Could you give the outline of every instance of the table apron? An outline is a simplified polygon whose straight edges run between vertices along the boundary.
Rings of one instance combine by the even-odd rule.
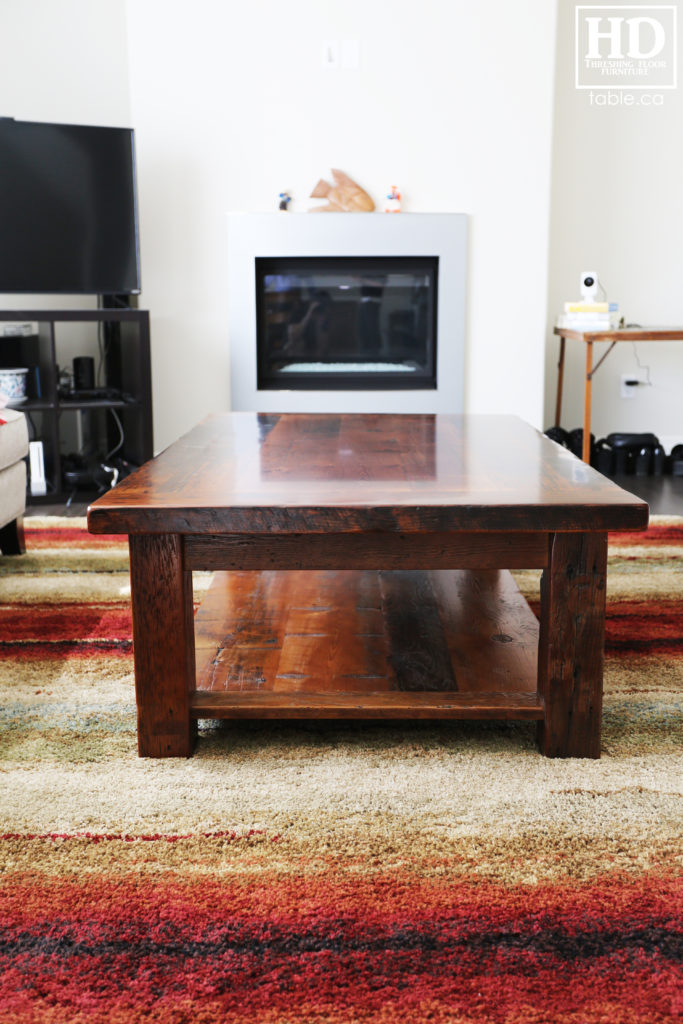
[[[185,570],[348,569],[524,569],[545,568],[548,564],[548,532],[504,532],[439,532],[414,534],[368,533],[253,535],[187,535],[183,537],[183,565]]]

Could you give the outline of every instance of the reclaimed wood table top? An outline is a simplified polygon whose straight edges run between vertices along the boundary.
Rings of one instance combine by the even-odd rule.
[[[499,415],[271,414],[245,412],[212,415],[94,503],[89,510],[89,528],[94,533],[270,534],[380,531],[422,533],[435,530],[500,531],[597,531],[638,529],[647,526],[648,507],[516,417]]]

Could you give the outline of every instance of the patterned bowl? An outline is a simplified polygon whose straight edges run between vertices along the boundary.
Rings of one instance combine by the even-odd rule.
[[[28,368],[0,368],[0,394],[5,396],[8,400],[8,405],[22,403],[26,398],[26,384]]]

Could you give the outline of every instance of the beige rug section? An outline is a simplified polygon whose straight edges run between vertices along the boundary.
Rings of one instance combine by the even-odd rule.
[[[113,846],[83,845],[88,870],[113,870],[162,871],[193,850],[194,836],[216,833],[192,871],[268,869],[322,871],[341,854],[357,872],[381,858],[387,866],[419,864],[422,871],[471,871],[513,882],[571,875],[582,879],[607,870],[641,871],[681,865],[683,810],[683,739],[681,723],[682,660],[654,656],[607,660],[603,757],[598,761],[544,759],[535,748],[534,726],[521,723],[477,723],[381,725],[332,723],[244,725],[209,722],[202,726],[195,756],[188,760],[142,760],[136,754],[134,689],[131,657],[97,657],[83,659],[0,664],[0,833],[17,835],[12,846],[13,863],[41,870],[60,856],[56,839],[28,842],[26,835],[78,834],[187,836],[166,845],[163,856],[138,839]],[[76,571],[57,549],[36,553],[35,570],[0,577],[0,601],[19,605],[42,601],[127,601],[125,563],[101,571],[109,552],[97,555],[98,572]],[[666,559],[658,570],[616,567],[610,582],[612,598],[683,593],[681,569]],[[42,557],[52,559],[49,573],[40,572]],[[211,574],[200,574],[198,589],[208,584]]]

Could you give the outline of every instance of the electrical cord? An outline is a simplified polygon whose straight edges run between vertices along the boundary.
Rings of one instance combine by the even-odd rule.
[[[101,322],[98,323],[98,346],[99,356],[96,374],[97,387],[101,386],[103,369],[108,352],[108,343],[105,339],[104,334],[104,324]]]
[[[646,380],[642,383],[646,386],[654,386],[651,377],[650,365],[645,365],[641,362],[635,342],[631,342],[635,359],[639,369],[645,372]],[[625,318],[622,317],[619,326],[626,328],[641,328],[643,325],[636,323],[625,323]],[[603,294],[603,301],[606,301],[606,291],[599,277],[598,282]]]
[[[639,368],[644,371],[646,375],[646,379],[644,383],[648,386],[653,386],[651,379],[650,372],[650,366],[642,364],[639,357],[635,342],[632,342],[633,349],[636,362]]]
[[[109,411],[114,418],[119,430],[119,441],[104,457],[102,461],[104,463],[108,462],[111,457],[122,448],[125,438],[124,432],[120,417],[118,415],[115,409],[109,407]]]

